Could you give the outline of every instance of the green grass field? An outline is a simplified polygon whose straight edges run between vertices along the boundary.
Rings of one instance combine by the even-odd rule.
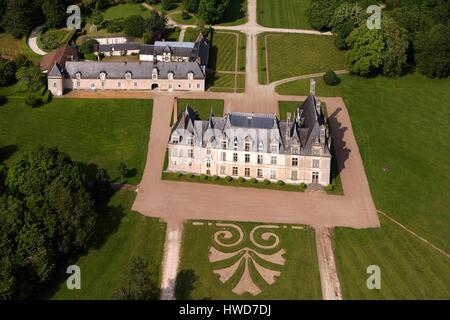
[[[213,244],[213,234],[220,228],[214,225],[195,226],[188,222],[184,227],[184,235],[179,270],[188,275],[190,270],[191,277],[179,277],[177,287],[182,289],[177,291],[179,297],[197,299],[286,299],[322,299],[315,244],[314,230],[307,228],[301,230],[293,229],[289,226],[286,228],[272,229],[280,238],[280,244],[273,250],[257,250],[262,253],[272,253],[280,248],[285,250],[284,256],[286,261],[284,266],[272,266],[269,262],[257,260],[264,266],[281,271],[280,275],[272,285],[265,283],[251,266],[250,271],[256,283],[262,291],[259,295],[253,296],[248,293],[239,296],[230,291],[239,280],[242,266],[226,285],[221,283],[217,275],[213,273],[212,265],[208,260],[209,247]],[[251,223],[238,223],[244,229],[245,235],[244,242],[235,249],[239,249],[248,246],[255,249],[248,239],[248,234],[255,224]],[[226,267],[226,262],[215,262],[214,268]],[[215,247],[225,252],[233,252],[236,250],[220,247]],[[268,246],[273,239],[260,241]],[[232,243],[231,239],[226,239],[228,243]],[[258,231],[255,238],[259,239]]]
[[[159,284],[160,265],[162,260],[165,231],[165,224],[153,218],[149,218],[132,211],[131,207],[135,197],[135,192],[118,191],[112,198],[105,212],[105,217],[102,222],[105,226],[100,230],[110,232],[99,249],[94,248],[74,262],[81,270],[81,290],[68,290],[65,284],[65,280],[61,280],[60,284],[52,298],[58,300],[72,300],[111,299],[115,290],[121,285],[122,274],[125,270],[130,259],[137,255],[142,257],[148,261],[153,280],[157,284]],[[60,278],[64,279],[67,275],[61,273]]]
[[[334,232],[335,253],[337,260],[339,275],[343,293],[345,299],[450,299],[450,260],[384,217],[380,216],[382,225],[381,229],[356,230],[345,228],[337,228]],[[378,265],[381,270],[381,290],[369,290],[366,285],[366,281],[369,276],[365,270],[371,265]]]
[[[0,55],[4,55],[10,57],[15,57],[18,55],[23,54],[23,51],[21,43],[21,39],[15,39],[12,35],[5,33],[0,33]]]
[[[37,43],[40,48],[48,52],[48,51],[55,50],[46,46],[42,41],[43,37],[44,37],[49,34],[52,34],[56,36],[56,40],[58,44],[58,47],[61,47],[69,42],[75,32],[74,30],[70,30],[66,28],[62,28],[64,29],[47,29],[42,31],[38,33],[37,38]]]
[[[121,4],[108,8],[103,14],[103,18],[106,20],[110,20],[122,18],[126,18],[133,15],[139,15],[145,18],[150,16],[150,11],[140,4],[128,3]]]
[[[257,0],[257,23],[265,27],[280,28],[303,29],[312,29],[306,17],[306,10],[310,4],[311,0]]]
[[[178,109],[179,113],[183,111],[188,104],[192,109],[198,113],[199,117],[203,120],[207,120],[209,116],[211,109],[214,116],[223,116],[224,100],[204,99],[178,99]]]
[[[132,176],[127,179],[129,183],[137,184],[140,180],[145,165],[152,110],[152,101],[148,100],[54,99],[51,103],[35,109],[31,109],[20,96],[10,96],[8,102],[0,107],[0,147],[10,146],[17,150],[7,161],[17,159],[19,155],[33,148],[39,144],[47,146],[56,146],[62,151],[68,153],[72,159],[87,165],[88,178],[94,174],[96,166],[106,169],[110,177],[114,179],[118,177],[117,167],[122,160],[128,167]],[[6,93],[6,88],[1,88],[0,94]]]
[[[286,34],[264,33],[259,36],[258,46],[260,77],[260,81],[264,81],[265,73],[260,71],[266,67],[263,46],[268,55],[269,82],[296,76],[312,74],[332,70],[345,69],[344,53],[335,47],[333,37],[301,34]],[[264,36],[267,40],[267,45],[265,45]],[[286,52],[290,52],[295,54],[286,54]]]

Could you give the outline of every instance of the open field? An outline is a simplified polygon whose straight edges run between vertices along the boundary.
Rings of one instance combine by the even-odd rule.
[[[104,225],[101,230],[105,233],[101,247],[92,249],[86,254],[73,263],[80,267],[82,276],[81,290],[68,290],[65,285],[65,280],[61,281],[52,299],[62,300],[99,299],[111,299],[115,290],[121,286],[122,274],[125,270],[130,259],[134,256],[140,256],[148,261],[153,282],[158,285],[165,233],[165,224],[154,218],[149,218],[130,210],[135,197],[135,192],[118,191],[110,201],[100,222]],[[66,278],[67,274],[61,274],[60,278]]]
[[[74,30],[70,30],[66,28],[61,28],[63,29],[49,29],[41,30],[37,35],[37,43],[40,48],[48,52],[55,49],[47,46],[44,44],[43,39],[45,39],[45,37],[51,35],[49,34],[54,35],[57,45],[57,47],[61,47],[68,43],[74,34],[75,32]]]
[[[305,13],[311,1],[312,0],[257,0],[257,23],[265,27],[280,28],[303,29],[312,29],[308,21]]]
[[[199,116],[201,120],[207,120],[211,111],[212,111],[214,116],[223,116],[224,100],[202,99],[178,99],[178,112],[181,113],[188,104],[194,111],[196,111]]]
[[[108,8],[103,14],[103,18],[106,20],[110,20],[122,18],[126,18],[133,15],[139,15],[145,18],[150,16],[150,11],[143,6],[139,3],[133,4],[135,3],[126,3],[124,4],[119,4],[115,6]]]
[[[130,170],[129,183],[137,184],[140,180],[145,165],[152,109],[152,100],[63,99],[54,99],[51,103],[39,108],[33,109],[26,105],[23,98],[16,92],[14,96],[9,96],[9,101],[0,107],[0,147],[11,146],[15,151],[7,161],[11,161],[37,145],[54,146],[67,153],[75,160],[87,165],[88,178],[95,174],[96,167],[106,169],[110,177],[114,179],[118,177],[117,167],[122,160]],[[0,94],[5,91],[3,87]]]
[[[260,78],[260,82],[264,81],[264,76],[263,68],[268,69],[268,82],[301,75],[305,75],[332,70],[339,70],[345,68],[344,53],[335,47],[333,37],[320,35],[294,34],[266,33],[258,35],[258,47]],[[268,68],[265,62],[265,54],[268,54]],[[292,54],[285,54],[289,52]]]
[[[334,244],[338,270],[344,298],[349,299],[450,299],[450,260],[387,219],[380,215],[381,229],[356,230],[345,228],[337,228],[334,232]],[[365,270],[371,265],[378,265],[381,270],[381,290],[369,290],[366,285],[366,281],[369,276]]]
[[[208,83],[211,91],[232,92],[243,90],[245,87],[245,74],[237,74],[237,72],[245,72],[245,53],[246,39],[245,34],[239,32],[225,31],[215,31],[212,37],[212,41],[209,58],[209,69],[217,71],[209,76]]]
[[[213,273],[213,269],[223,268],[237,260],[236,256],[233,261],[219,261],[212,264],[208,261],[209,246],[213,245],[213,234],[220,229],[213,221],[211,226],[206,224],[201,226],[192,225],[192,222],[186,222],[184,228],[184,233],[181,256],[181,262],[179,270],[185,277],[178,276],[176,295],[180,298],[201,299],[205,298],[216,299],[321,299],[321,291],[315,244],[314,231],[306,227],[302,229],[292,229],[291,226],[269,229],[262,229],[266,232],[271,231],[280,237],[280,243],[272,250],[258,249],[249,239],[248,235],[251,229],[256,225],[252,223],[238,223],[244,229],[244,241],[235,247],[225,248],[214,242],[214,247],[223,252],[234,252],[245,247],[249,247],[261,253],[270,254],[280,249],[286,250],[284,256],[286,260],[283,266],[273,264],[265,260],[256,260],[263,266],[272,270],[277,270],[282,272],[271,286],[266,283],[251,265],[250,272],[255,283],[262,291],[257,297],[247,293],[237,295],[231,291],[238,282],[244,266],[241,265],[227,283],[223,284],[217,275]],[[266,245],[274,244],[273,237],[266,240],[260,240],[262,230],[256,233],[255,242]],[[222,238],[227,244],[233,243],[233,239]],[[234,234],[234,241],[238,237]]]
[[[21,39],[15,39],[12,35],[5,33],[0,33],[0,55],[3,55],[7,57],[11,57],[12,58],[17,56],[18,55],[23,54],[23,51],[21,43]]]
[[[450,234],[448,224],[450,203],[448,181],[450,181],[450,150],[448,146],[449,129],[448,125],[450,104],[450,79],[432,80],[414,73],[398,79],[389,79],[381,77],[365,80],[355,76],[341,76],[342,83],[335,87],[326,86],[321,80],[317,81],[315,93],[319,96],[343,96],[352,118],[353,127],[365,167],[375,204],[378,208],[445,251],[450,253]],[[278,87],[278,92],[286,94],[307,94],[309,85],[307,81],[295,81]]]

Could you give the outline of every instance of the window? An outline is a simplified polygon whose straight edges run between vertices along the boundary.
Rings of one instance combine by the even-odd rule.
[[[131,80],[131,75],[132,77],[131,72],[126,72],[125,75],[125,79],[127,80]]]
[[[258,152],[262,152],[263,150],[263,144],[261,141],[258,145]]]
[[[244,172],[245,177],[250,177],[250,168],[246,168],[245,167]]]
[[[193,158],[193,153],[194,155],[193,150],[188,150],[188,156],[189,158]]]
[[[173,89],[173,85],[171,84],[170,83],[168,87],[170,91],[171,90]]]
[[[258,155],[257,159],[257,163],[259,164],[263,164],[263,155]]]
[[[211,163],[210,160],[207,160],[206,163],[206,167],[209,168],[211,167]]]
[[[238,142],[237,137],[235,137],[234,142],[234,150],[237,150],[238,146]]]
[[[238,174],[238,167],[233,167],[232,170],[232,174],[233,176],[237,176]]]
[[[292,158],[292,166],[296,166],[294,167],[298,166],[298,158]]]
[[[293,147],[292,150],[292,154],[299,154],[299,148],[297,147]]]
[[[263,169],[257,169],[257,177],[259,178],[263,178]]]
[[[272,156],[271,159],[271,163],[272,165],[276,165],[277,163],[277,157],[276,156]]]
[[[192,84],[190,82],[188,85],[189,89],[193,88],[192,87]]]
[[[271,147],[271,152],[273,153],[277,153],[278,151],[278,145],[274,144],[272,144]]]
[[[200,83],[197,83],[197,89],[201,88],[200,87]]]
[[[176,157],[177,155],[177,149],[174,148],[170,151],[172,151],[171,154],[172,152],[172,157]]]
[[[81,87],[80,86],[80,82],[81,81],[77,80],[77,88]]]
[[[295,180],[293,181],[297,180],[297,171],[291,171],[291,180]]]
[[[222,149],[226,149],[227,147],[227,141],[226,140],[222,140],[221,143],[221,147]]]
[[[245,163],[249,163],[250,161],[250,154],[245,154]]]
[[[157,80],[157,74],[152,74],[152,78],[153,80]]]
[[[208,169],[207,168],[206,173],[207,175],[211,175],[211,171]]]
[[[55,87],[56,89],[57,84],[55,81],[53,84],[54,89]]]
[[[136,82],[134,82],[134,87],[137,87],[138,85],[138,83]]]
[[[118,86],[120,89],[121,86],[121,82],[118,82]]]
[[[221,175],[225,175],[226,173],[226,166],[220,166],[220,173]]]
[[[103,88],[104,90],[105,85],[105,81],[101,81],[102,90]]]
[[[277,177],[276,170],[271,170],[270,174],[270,178],[272,179],[276,179]]]
[[[233,161],[236,162],[238,161],[238,154],[237,153],[233,153]]]
[[[188,74],[188,80],[193,80],[193,74],[194,73],[190,72]]]
[[[221,152],[221,161],[226,161],[226,152]]]
[[[208,144],[207,149],[207,155],[210,155],[211,153],[211,148]]]
[[[250,151],[250,142],[245,142],[245,151]]]
[[[173,74],[174,73],[170,72],[168,74],[168,80],[173,80]]]
[[[194,143],[193,144],[193,140],[194,142],[193,137],[188,137],[187,140],[187,144],[192,146]]]
[[[320,149],[316,148],[314,148],[313,151],[313,155],[315,156],[319,156],[320,154]]]
[[[92,82],[90,86],[93,90],[95,88],[95,84],[93,83]]]
[[[179,137],[177,136],[173,136],[172,139],[172,143],[175,144],[179,143]]]
[[[319,168],[320,166],[320,160],[317,159],[313,159],[313,168]]]

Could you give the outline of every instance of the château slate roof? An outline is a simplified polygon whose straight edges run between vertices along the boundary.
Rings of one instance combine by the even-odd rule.
[[[205,79],[205,72],[204,68],[193,62],[181,63],[167,62],[112,62],[79,61],[81,62],[66,62],[66,72],[68,77],[74,79],[77,73],[81,73],[81,79],[98,79],[101,72],[106,72],[106,79],[122,79],[125,77],[125,73],[131,72],[133,79],[151,79],[153,68],[158,69],[158,78],[166,79],[168,77],[168,73],[173,72],[174,74],[174,79],[185,79],[188,73],[192,71],[194,79]]]

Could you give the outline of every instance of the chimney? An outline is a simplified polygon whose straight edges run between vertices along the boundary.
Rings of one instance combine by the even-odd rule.
[[[288,112],[286,114],[286,120],[287,118],[286,125],[286,143],[289,138],[290,140],[290,134],[291,118],[291,114],[292,113]]]
[[[310,94],[314,95],[315,97],[315,89],[316,83],[314,79],[310,79]]]
[[[176,97],[174,98],[173,107],[173,123],[175,124],[177,120],[178,113],[177,108],[178,102],[178,98]]]

